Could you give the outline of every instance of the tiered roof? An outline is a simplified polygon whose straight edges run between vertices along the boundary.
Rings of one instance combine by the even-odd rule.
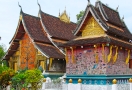
[[[123,19],[120,18],[118,11],[115,10],[102,3],[101,1],[97,1],[95,5],[96,6],[94,6],[89,3],[87,7],[86,8],[85,13],[80,23],[79,23],[77,27],[74,31],[74,35],[79,36],[75,39],[71,40],[68,42],[62,45],[59,46],[63,46],[66,47],[75,46],[88,45],[92,44],[103,43],[109,43],[123,47],[127,48],[132,49],[132,43],[130,42],[132,39],[132,35],[126,26],[123,20]],[[104,30],[105,34],[104,36],[98,35],[100,36],[93,37],[95,36],[91,37],[83,37],[81,36],[82,32],[83,29],[82,29],[86,24],[87,20],[88,20],[90,15],[92,15],[101,28]]]
[[[17,29],[14,36],[11,41],[10,44],[10,46],[4,58],[4,59],[9,60],[10,57],[15,53],[19,46],[19,42],[25,33],[27,33],[29,36],[31,40],[34,45],[40,52],[47,57],[56,58],[64,58],[64,54],[60,51],[58,47],[57,48],[58,43],[64,43],[64,42],[74,38],[74,34],[73,36],[72,31],[75,29],[76,25],[75,23],[67,23],[63,22],[58,18],[45,13],[40,10],[39,15],[39,17],[37,17],[24,13],[21,9],[20,18],[18,24]],[[51,36],[52,37],[57,38],[57,40],[52,40]]]
[[[74,31],[76,27],[76,24],[72,22],[68,23],[66,23],[62,21],[57,17],[52,16],[41,11],[40,13],[42,20],[43,23],[45,27],[45,29],[51,37],[60,39],[65,40],[70,40],[74,38],[74,35],[72,33],[73,29]]]

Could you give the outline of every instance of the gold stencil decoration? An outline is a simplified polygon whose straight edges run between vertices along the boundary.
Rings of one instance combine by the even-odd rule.
[[[86,25],[82,31],[82,37],[89,36],[93,36],[104,35],[105,33],[105,32],[101,27],[96,21],[94,18],[95,17],[90,17],[87,22]]]
[[[17,62],[14,62],[14,70],[16,73],[18,69],[17,66]]]
[[[102,56],[104,60],[104,62],[106,62],[105,59],[105,46],[106,45],[102,44]]]
[[[130,63],[129,62],[130,56],[130,50],[128,50],[128,55],[126,59],[126,64]]]
[[[94,54],[95,52],[95,62],[98,63],[99,57],[97,51],[97,45],[94,45],[95,49]]]
[[[50,69],[52,65],[53,58],[50,58],[49,70],[50,70]]]
[[[68,62],[68,57],[67,48],[65,48],[65,55],[66,53],[65,58],[67,64]]]
[[[73,47],[71,47],[72,57],[72,63],[75,63],[74,52]]]
[[[110,62],[112,55],[112,51],[113,45],[111,45],[110,48],[110,52],[108,56],[108,64]]]
[[[116,47],[116,52],[113,58],[113,63],[115,63],[117,59],[118,53],[118,47]]]

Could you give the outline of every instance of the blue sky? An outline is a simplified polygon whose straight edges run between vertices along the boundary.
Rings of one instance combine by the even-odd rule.
[[[3,38],[0,40],[0,44],[5,44],[8,49],[9,45],[9,42],[12,38],[14,34],[18,23],[20,12],[20,8],[18,6],[18,1],[22,7],[23,11],[28,14],[30,14],[36,16],[38,15],[39,8],[37,4],[37,0],[0,0],[0,36]],[[87,6],[88,2],[87,0],[38,0],[41,6],[42,11],[49,14],[56,16],[58,16],[60,9],[60,12],[63,12],[65,10],[65,6],[66,8],[67,14],[70,15],[71,21],[76,22],[76,14],[78,14],[80,10],[85,10],[86,6]],[[111,8],[116,9],[119,4],[119,10],[118,10],[122,19],[123,15],[125,18],[124,20],[130,31],[132,32],[132,4],[131,6],[132,1],[130,0],[101,0],[104,4],[108,4]],[[94,6],[97,0],[91,0],[91,2]]]

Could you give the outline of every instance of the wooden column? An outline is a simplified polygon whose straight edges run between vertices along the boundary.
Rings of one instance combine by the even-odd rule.
[[[132,70],[132,59],[130,59],[129,62],[129,68],[131,68]]]

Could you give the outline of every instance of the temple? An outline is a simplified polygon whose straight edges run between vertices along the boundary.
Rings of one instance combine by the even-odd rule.
[[[37,68],[41,66],[45,72],[51,75],[61,75],[66,72],[66,82],[68,83],[69,79],[73,79],[73,83],[78,83],[78,79],[82,79],[82,84],[88,84],[98,86],[102,85],[103,89],[99,90],[108,90],[110,84],[112,84],[112,80],[115,79],[122,83],[127,83],[129,78],[131,78],[132,72],[132,35],[124,22],[124,18],[120,18],[119,12],[102,3],[101,1],[97,0],[94,7],[89,1],[84,14],[79,24],[74,23],[70,21],[70,17],[67,15],[66,10],[57,17],[47,14],[42,11],[40,6],[39,10],[38,17],[37,17],[24,13],[21,8],[20,16],[17,28],[15,34],[10,42],[10,46],[4,58],[9,62],[9,66],[15,70],[23,69],[26,67],[29,69]]]
[[[125,24],[123,20],[124,19],[121,19],[117,10],[115,10],[104,4],[100,1],[99,0],[95,3],[95,7],[89,2],[87,7],[86,8],[85,13],[81,21],[73,32],[73,34],[77,37],[60,46],[65,48],[66,54],[65,59],[66,57],[66,72],[67,76],[66,80],[68,83],[69,79],[70,79],[74,80],[71,82],[75,83],[79,83],[78,82],[79,77],[81,79],[83,84],[88,84],[97,86],[101,85],[105,85],[101,87],[106,88],[104,89],[98,89],[101,90],[108,90],[108,85],[111,84],[113,79],[117,79],[119,82],[124,83],[128,82],[128,79],[132,77],[131,75],[132,73],[132,59],[131,54],[132,56],[131,48],[132,50],[132,44],[131,39],[132,41],[132,35]]]
[[[65,43],[65,42],[74,38],[74,36],[72,33],[74,29],[75,31],[76,25],[76,24],[72,22],[70,22],[70,19],[66,13],[66,10],[61,14],[57,17],[44,13],[41,9],[40,4],[39,6],[39,10],[38,17],[33,16],[25,13],[23,12],[22,8],[21,8],[19,20],[17,28],[15,33],[11,41],[10,42],[10,46],[4,58],[6,60],[9,62],[9,67],[15,70],[15,71],[27,68],[30,69],[39,68],[43,69],[48,76],[51,75],[56,75],[54,76],[60,75],[62,76],[65,72],[66,68],[65,55],[63,48],[59,48],[58,45],[61,44]]]

